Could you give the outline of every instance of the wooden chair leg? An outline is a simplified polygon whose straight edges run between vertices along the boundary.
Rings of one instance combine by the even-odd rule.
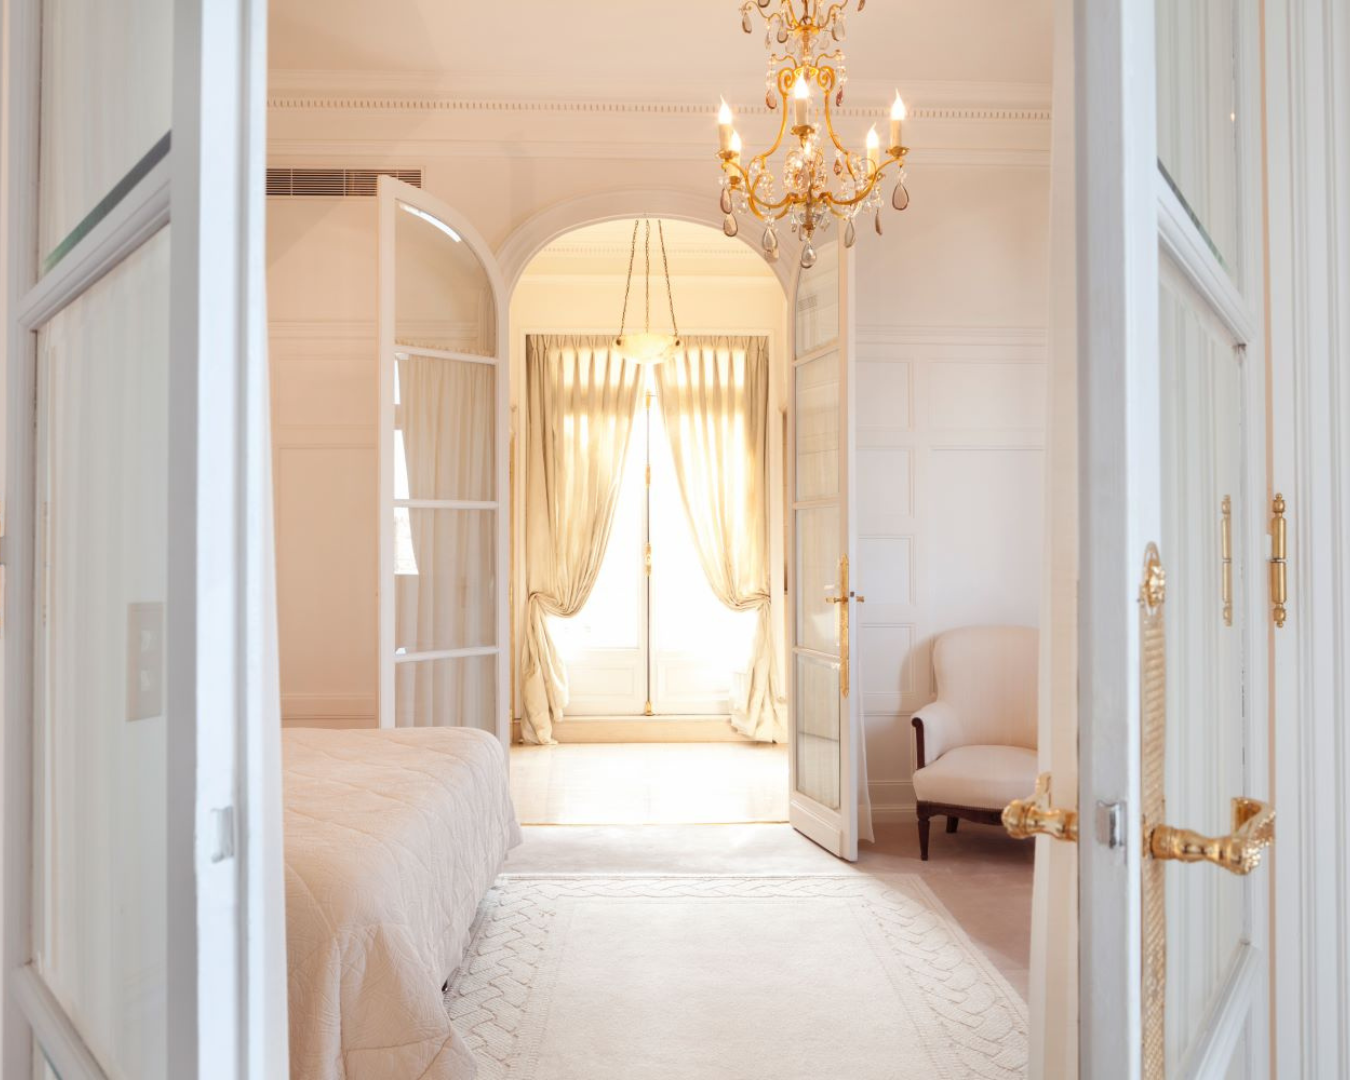
[[[930,815],[926,810],[921,808],[918,812],[918,831],[921,861],[927,861],[929,856]]]
[[[958,818],[954,816],[948,816],[946,822],[946,831],[949,835],[957,832],[958,822]]]

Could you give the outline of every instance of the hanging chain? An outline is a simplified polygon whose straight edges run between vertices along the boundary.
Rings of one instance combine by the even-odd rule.
[[[635,219],[630,248],[630,257],[621,320],[619,338],[622,339],[626,326],[626,316],[630,293],[633,267],[635,256],[636,244],[639,222]]]
[[[651,255],[650,250],[651,229],[649,219],[635,220],[630,245],[630,254],[619,336],[622,340],[626,329],[626,318],[630,297],[638,231],[640,225],[644,227],[645,298],[644,331],[650,332]],[[673,334],[678,342],[679,334],[673,301],[673,293],[669,270],[662,222],[658,218],[658,236]]]
[[[661,250],[663,269],[668,297],[668,302],[673,334],[679,344],[679,334],[673,302],[673,295],[671,281],[669,273],[668,264],[662,221],[658,218],[658,232]]]
[[[644,219],[645,231],[644,257],[645,261],[645,288],[646,292],[645,299],[646,304],[644,326],[644,332],[650,333],[650,269],[651,265],[650,254],[650,219]]]

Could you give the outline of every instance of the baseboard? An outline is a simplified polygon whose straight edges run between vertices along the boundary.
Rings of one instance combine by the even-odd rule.
[[[282,720],[283,727],[358,728],[378,726],[377,705],[374,695],[360,694],[283,693],[281,700]]]
[[[682,743],[689,742],[748,743],[753,742],[735,731],[726,717],[686,717],[659,716],[639,719],[570,717],[553,727],[553,737],[563,744],[598,743]],[[521,742],[520,723],[517,719],[512,726],[513,742]]]
[[[874,824],[917,824],[917,817],[915,807],[911,805],[906,806],[900,805],[882,806],[874,803],[872,807],[872,819]]]

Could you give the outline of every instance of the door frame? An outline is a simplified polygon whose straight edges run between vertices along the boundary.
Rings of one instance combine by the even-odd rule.
[[[1288,499],[1288,621],[1269,631],[1273,655],[1271,705],[1280,725],[1272,778],[1279,815],[1274,905],[1273,1066],[1282,1079],[1350,1075],[1350,1046],[1344,1029],[1350,1010],[1350,937],[1345,928],[1346,883],[1350,881],[1350,853],[1327,832],[1350,814],[1350,740],[1350,658],[1350,386],[1350,217],[1345,213],[1344,180],[1350,173],[1350,71],[1336,60],[1350,48],[1350,15],[1338,0],[1263,0],[1269,263],[1266,278],[1271,393],[1270,468],[1271,494],[1280,491]]]
[[[413,350],[454,361],[490,364],[495,368],[495,425],[494,468],[497,584],[495,602],[497,664],[494,730],[504,747],[510,746],[512,701],[511,694],[511,421],[509,409],[509,294],[492,248],[464,215],[429,192],[382,173],[377,179],[378,289],[377,317],[378,335],[379,423],[377,504],[379,540],[377,589],[378,631],[378,718],[380,728],[395,727],[394,644],[395,596],[388,583],[394,577],[394,543],[392,515],[385,511],[393,508],[393,437],[395,429],[393,382],[396,344],[396,204],[401,200],[437,217],[458,234],[482,266],[490,286],[494,308],[494,350],[491,356],[464,355],[436,350]],[[446,658],[484,655],[484,648],[443,650]]]
[[[60,260],[39,278],[37,234],[41,0],[9,0],[3,46],[3,143],[0,147],[5,364],[4,714],[3,1073],[32,1076],[34,1036],[66,1080],[102,1080],[102,1071],[75,1027],[31,967],[35,594],[36,331],[171,221],[169,498],[170,518],[166,639],[167,713],[195,721],[168,725],[166,796],[171,806],[196,810],[168,817],[167,1061],[169,1074],[188,1078],[278,1075],[288,1068],[278,689],[272,547],[264,267],[266,0],[221,4],[175,0],[171,131],[132,169],[115,204],[92,212]]]

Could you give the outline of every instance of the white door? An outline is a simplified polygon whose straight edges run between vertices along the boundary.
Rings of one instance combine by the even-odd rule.
[[[380,520],[380,721],[382,726],[467,726],[492,731],[508,744],[510,736],[508,584],[509,580],[509,431],[504,288],[488,247],[467,222],[436,198],[391,176],[379,177]]]
[[[264,3],[21,1],[7,5],[5,188],[6,369],[5,710],[4,1076],[20,1078],[179,1078],[284,1075],[287,1065],[276,654],[262,244],[265,45]]]
[[[1236,0],[1092,0],[1077,6],[1078,235],[1082,502],[1080,624],[1080,1076],[1098,1078],[1267,1075],[1269,872],[1254,865],[1274,829],[1267,799],[1269,616],[1266,585],[1265,368],[1262,355],[1259,7]]]
[[[833,240],[817,245],[817,264],[798,273],[793,295],[794,328],[789,439],[790,530],[789,585],[791,597],[789,698],[790,820],[794,827],[832,853],[851,861],[857,858],[861,723],[856,660],[850,649],[850,621],[860,597],[851,588],[849,567],[854,563],[854,474],[852,318],[849,284],[853,255]]]

